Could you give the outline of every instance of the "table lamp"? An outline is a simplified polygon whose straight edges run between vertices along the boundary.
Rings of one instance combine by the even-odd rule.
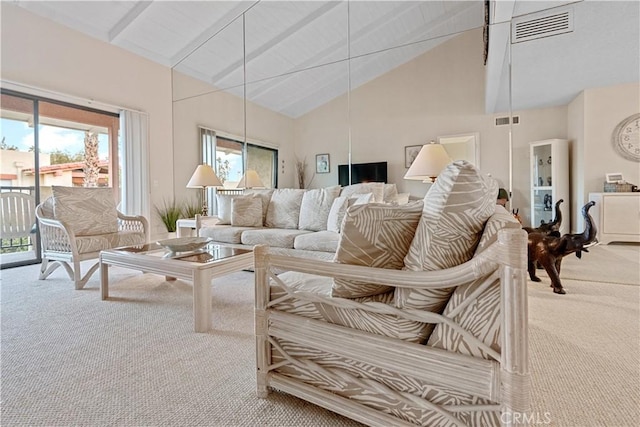
[[[238,183],[236,188],[247,188],[264,187],[264,184],[255,170],[247,170]]]
[[[208,212],[208,207],[206,195],[206,187],[218,187],[222,186],[222,183],[210,166],[206,164],[202,164],[197,167],[187,185],[187,188],[202,188],[202,216],[207,216]]]
[[[414,161],[405,175],[403,179],[412,180],[420,180],[424,182],[434,182],[439,173],[452,161],[444,148],[441,144],[432,141],[423,146]]]

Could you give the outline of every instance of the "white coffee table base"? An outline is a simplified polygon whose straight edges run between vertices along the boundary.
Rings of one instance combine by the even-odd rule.
[[[109,285],[108,270],[109,266],[116,266],[138,270],[149,273],[164,275],[168,278],[177,278],[193,282],[193,302],[194,328],[196,332],[207,332],[211,327],[211,279],[253,267],[253,252],[248,252],[206,263],[190,262],[163,258],[133,253],[127,253],[115,250],[100,252],[100,285],[101,299],[106,300],[109,296]]]

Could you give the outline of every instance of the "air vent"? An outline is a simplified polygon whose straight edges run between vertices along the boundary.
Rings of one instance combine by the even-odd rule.
[[[496,117],[495,120],[495,126],[502,126],[509,125],[510,123],[510,118],[509,116],[505,116],[503,117]],[[513,116],[513,123],[514,125],[519,124],[519,116]]]
[[[561,12],[557,12],[552,14],[539,15],[541,14],[532,15],[528,15],[515,19],[512,24],[512,43],[517,43],[547,37],[567,33],[573,31],[573,16],[572,9]]]

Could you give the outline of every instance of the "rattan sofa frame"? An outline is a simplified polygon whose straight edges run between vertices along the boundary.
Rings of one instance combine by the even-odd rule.
[[[299,370],[318,370],[338,383],[345,378],[356,382],[369,393],[387,396],[436,413],[452,425],[462,425],[452,414],[457,411],[490,411],[498,413],[501,424],[514,425],[528,412],[530,401],[530,378],[528,356],[528,326],[526,282],[526,233],[522,230],[504,229],[499,231],[497,241],[466,263],[449,269],[426,272],[394,270],[349,265],[271,254],[267,246],[256,246],[255,251],[255,278],[256,282],[255,313],[257,376],[257,392],[259,397],[266,398],[271,388],[283,391],[368,425],[376,426],[415,425],[357,401],[276,372],[284,364],[294,364]],[[270,282],[274,282],[288,291],[285,297],[337,305],[341,307],[395,314],[414,320],[432,323],[446,322],[469,340],[473,337],[450,317],[420,310],[400,309],[381,303],[359,303],[348,299],[324,297],[313,293],[288,289],[276,274],[285,270],[415,288],[438,288],[454,286],[479,280],[488,284],[500,281],[501,343],[500,353],[480,343],[489,360],[361,331],[280,311],[273,307],[279,302],[270,299]],[[271,354],[274,347],[280,353],[287,352],[278,346],[278,338],[322,351],[465,393],[489,399],[495,405],[457,406],[440,406],[412,394],[397,391],[369,379],[356,378],[335,368],[327,369],[309,360],[285,355],[285,361],[272,363]],[[473,303],[473,294],[464,307]]]

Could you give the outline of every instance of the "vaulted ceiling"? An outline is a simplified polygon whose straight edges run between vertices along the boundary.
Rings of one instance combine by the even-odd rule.
[[[243,81],[246,77],[248,99],[273,110],[296,117],[420,55],[458,33],[483,26],[485,18],[483,1],[172,1],[15,1],[18,5],[37,14],[238,95],[243,95]],[[589,1],[574,3],[565,1],[543,2],[508,0],[492,3],[492,22],[505,21],[556,6],[573,9],[573,28],[571,34],[510,45],[508,33],[509,25],[497,26],[491,34],[487,67],[486,112],[507,111],[509,107],[509,52],[511,56],[513,83],[513,109],[565,104],[584,88],[639,80],[638,1],[608,2]],[[359,58],[349,70],[351,79],[346,78],[346,58]],[[373,52],[386,52],[380,55],[365,55]],[[401,49],[386,50],[396,46],[405,46]]]

